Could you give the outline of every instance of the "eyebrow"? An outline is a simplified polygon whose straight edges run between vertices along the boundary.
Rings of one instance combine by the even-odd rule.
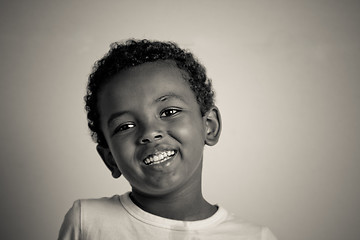
[[[186,103],[186,100],[181,96],[171,92],[169,93],[167,93],[167,94],[160,97],[155,100],[155,102],[162,102],[168,100],[170,98],[174,98]]]
[[[129,113],[129,111],[119,111],[121,112],[116,112],[110,115],[110,116],[107,122],[107,125],[110,126],[114,119],[115,119],[125,114]]]

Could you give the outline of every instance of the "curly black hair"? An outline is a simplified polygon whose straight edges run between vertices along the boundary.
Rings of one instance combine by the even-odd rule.
[[[120,72],[130,68],[144,63],[162,60],[172,60],[180,70],[183,70],[188,76],[183,78],[187,80],[197,99],[202,116],[214,105],[214,92],[212,88],[211,80],[207,77],[205,67],[201,65],[197,59],[189,51],[179,48],[177,44],[172,42],[166,42],[143,40],[137,40],[131,39],[124,42],[116,42],[111,44],[109,52],[101,59],[94,64],[92,72],[88,79],[87,92],[84,98],[85,102],[85,109],[87,113],[88,126],[91,131],[92,139],[102,147],[108,147],[100,126],[100,117],[97,103],[98,101],[98,94],[102,87],[115,75]]]

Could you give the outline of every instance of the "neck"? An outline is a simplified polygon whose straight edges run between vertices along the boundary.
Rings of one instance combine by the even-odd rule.
[[[197,180],[197,183],[192,182],[191,187],[184,188],[170,193],[158,195],[150,195],[139,192],[134,189],[130,195],[133,202],[139,207],[145,211],[153,214],[158,216],[170,219],[186,221],[192,221],[201,220],[209,217],[213,215],[217,210],[217,206],[212,205],[205,200],[202,194],[201,187],[201,177]]]

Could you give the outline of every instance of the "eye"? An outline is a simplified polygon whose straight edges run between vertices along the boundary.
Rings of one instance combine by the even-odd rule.
[[[178,114],[180,111],[181,113],[181,110],[172,108],[167,109],[163,110],[160,114],[161,117],[168,117]]]
[[[126,123],[122,124],[115,128],[114,133],[112,134],[116,134],[116,133],[125,131],[134,127],[135,127],[135,124],[131,123]]]

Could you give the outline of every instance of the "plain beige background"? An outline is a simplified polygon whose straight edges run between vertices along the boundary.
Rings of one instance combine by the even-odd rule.
[[[223,116],[223,133],[217,146],[205,149],[204,192],[209,201],[220,204],[247,220],[269,226],[281,240],[359,240],[360,236],[360,10],[360,1],[118,1],[34,1],[1,1],[0,16],[1,80],[0,84],[1,170],[1,239],[56,239],[64,215],[75,199],[106,196],[128,191],[129,187],[124,179],[114,180],[97,155],[88,133],[82,98],[85,92],[85,85],[93,63],[107,51],[111,42],[132,37],[175,41],[182,47],[191,49],[206,67],[217,92],[217,103]]]

